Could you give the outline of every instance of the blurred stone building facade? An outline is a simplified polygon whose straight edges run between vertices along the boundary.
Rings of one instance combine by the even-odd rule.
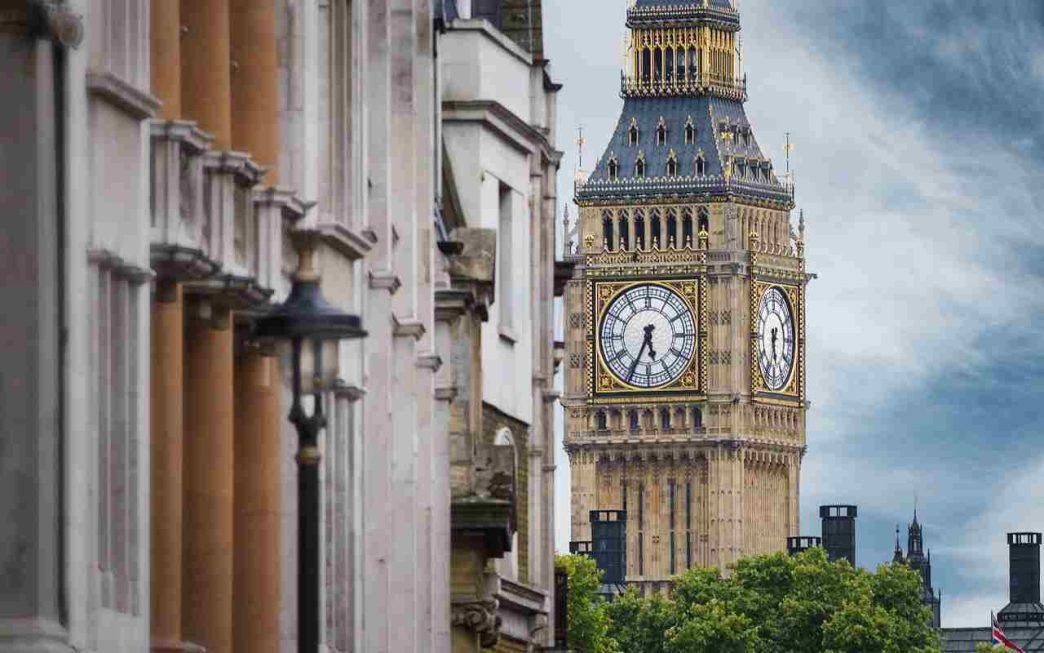
[[[0,0],[0,133],[0,207],[7,218],[0,243],[0,295],[6,302],[0,346],[0,631],[0,651],[296,651],[296,433],[289,424],[288,362],[250,336],[254,319],[285,298],[297,257],[294,233],[317,236],[323,291],[330,302],[361,316],[368,338],[341,344],[338,381],[324,396],[329,422],[322,436],[323,632],[325,651],[536,651],[549,643],[553,580],[552,319],[556,152],[553,128],[555,93],[541,46],[539,0],[471,3],[402,0]]]

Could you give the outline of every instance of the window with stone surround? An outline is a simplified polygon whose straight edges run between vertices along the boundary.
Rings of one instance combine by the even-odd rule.
[[[515,309],[514,303],[516,273],[514,269],[513,206],[513,193],[511,187],[501,182],[499,186],[498,195],[499,209],[497,258],[499,262],[499,278],[496,284],[498,299],[499,323],[501,335],[513,341],[514,337]]]
[[[142,318],[140,310],[147,272],[124,264],[114,256],[100,254],[92,257],[90,311],[91,429],[96,439],[95,493],[97,548],[95,561],[101,607],[125,614],[140,615],[148,606],[143,600],[140,583],[142,526],[140,500],[142,471],[139,458],[145,433],[143,392],[147,392],[147,380],[143,375]]]
[[[148,4],[139,0],[91,0],[90,5],[91,20],[86,21],[89,32],[87,41],[90,45],[90,70],[95,74],[114,76],[142,91],[148,92],[151,86],[149,77]]]

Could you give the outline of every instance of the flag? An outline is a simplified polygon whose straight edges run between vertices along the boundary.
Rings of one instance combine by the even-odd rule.
[[[991,611],[991,640],[993,645],[998,645],[1002,646],[1007,650],[1019,653],[1026,653],[1023,649],[1006,637],[1003,631],[1000,627],[995,615]]]

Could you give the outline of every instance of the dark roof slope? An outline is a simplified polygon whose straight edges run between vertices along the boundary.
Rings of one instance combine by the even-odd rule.
[[[741,102],[708,95],[678,97],[631,97],[626,99],[617,125],[607,147],[587,181],[577,189],[578,201],[605,199],[629,199],[661,195],[698,196],[732,194],[790,203],[790,195],[773,172],[771,164],[757,143]],[[677,176],[668,177],[668,161],[672,152],[678,164]],[[657,144],[657,130],[662,117],[666,131],[666,143]],[[632,124],[638,128],[638,144],[630,145],[629,134]],[[686,143],[686,125],[691,123],[695,130],[693,142]],[[645,177],[636,175],[639,156],[645,160]],[[617,178],[610,178],[609,162],[615,160],[618,167]],[[705,166],[702,175],[697,174],[697,158],[702,156]],[[729,161],[733,162],[732,176],[726,180],[725,167]],[[730,140],[723,140],[723,130],[733,135]]]
[[[702,7],[702,0],[637,0],[635,7]],[[725,9],[733,9],[730,0],[709,0],[708,5],[711,7]]]

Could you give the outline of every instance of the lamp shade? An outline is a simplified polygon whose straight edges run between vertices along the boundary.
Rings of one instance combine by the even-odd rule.
[[[360,338],[366,336],[358,316],[344,312],[324,299],[317,280],[295,280],[287,300],[256,321],[254,333],[258,338],[277,341],[281,348],[293,346],[298,348],[298,353],[293,358],[293,364],[299,367],[300,383],[299,391],[303,394],[310,394],[329,387],[337,377],[339,344],[340,340]]]
[[[290,293],[285,301],[257,320],[255,328],[255,335],[261,338],[268,338],[292,340],[297,339],[340,340],[361,338],[366,336],[359,317],[345,312],[325,300],[322,296],[318,281],[295,280]]]

